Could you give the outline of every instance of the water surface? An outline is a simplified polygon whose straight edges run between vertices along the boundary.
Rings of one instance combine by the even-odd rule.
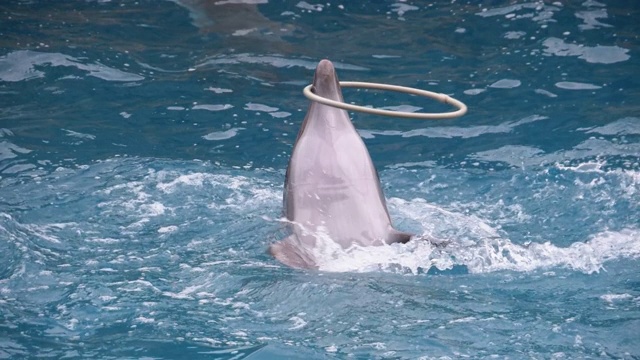
[[[0,5],[0,353],[0,358],[192,359],[339,358],[383,359],[584,358],[634,359],[640,357],[637,335],[640,324],[640,143],[638,7],[628,1],[522,2],[411,2],[197,1],[10,1]],[[344,252],[315,272],[289,269],[266,254],[267,247],[287,234],[281,218],[282,185],[289,155],[308,103],[301,93],[321,58],[332,59],[342,80],[384,82],[446,93],[468,104],[469,113],[460,119],[432,122],[351,115],[378,169],[394,225],[403,230],[452,240],[446,248],[434,248],[423,242]],[[345,89],[345,100],[359,104],[430,112],[449,110],[440,104],[401,94]]]

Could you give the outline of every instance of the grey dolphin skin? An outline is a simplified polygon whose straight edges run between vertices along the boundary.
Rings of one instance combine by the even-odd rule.
[[[291,229],[292,235],[270,246],[269,252],[278,260],[291,267],[317,269],[317,249],[323,246],[322,241],[327,238],[346,249],[352,245],[369,246],[408,242],[412,235],[393,228],[377,173],[365,144],[353,125],[346,111],[312,101],[296,140],[287,170],[284,189],[284,213]],[[321,60],[316,69],[312,91],[319,96],[343,102],[342,93],[333,64],[327,60]]]

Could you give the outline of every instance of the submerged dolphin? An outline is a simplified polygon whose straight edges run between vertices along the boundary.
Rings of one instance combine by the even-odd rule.
[[[327,238],[346,249],[353,245],[367,246],[389,244],[397,242],[406,243],[413,235],[393,229],[377,173],[364,142],[354,127],[346,111],[312,101],[296,140],[286,173],[284,193],[284,213],[293,232],[290,236],[270,246],[270,253],[281,262],[294,268],[317,268],[317,250]],[[343,102],[342,92],[332,62],[323,59],[316,68],[312,91],[319,96]]]

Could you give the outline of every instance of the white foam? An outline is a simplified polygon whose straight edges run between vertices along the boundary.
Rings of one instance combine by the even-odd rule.
[[[276,202],[281,199],[282,193],[280,188],[274,187],[269,183],[264,183],[254,178],[249,178],[242,176],[235,176],[223,174],[194,173],[184,175],[176,172],[159,171],[151,181],[157,181],[156,188],[166,193],[172,193],[178,191],[182,191],[181,187],[200,187],[215,188],[214,192],[223,191],[225,194],[223,198],[216,198],[206,207],[216,210],[230,210],[245,211],[246,207],[258,206],[262,205],[266,202]]]
[[[346,250],[339,248],[339,244],[331,253],[320,253],[316,252],[316,257],[320,260],[318,264],[319,270],[330,272],[367,272],[385,270],[393,270],[401,267],[405,272],[405,269],[415,274],[419,272],[419,269],[429,269],[433,264],[429,259],[434,250],[428,242],[410,242],[408,245],[402,245],[396,244],[371,247],[363,247],[355,245]],[[442,266],[448,266],[448,263]]]
[[[232,55],[226,54],[213,57],[198,65],[195,67],[203,67],[209,65],[240,64],[258,64],[269,65],[278,68],[285,68],[300,67],[312,70],[316,70],[317,62],[313,60],[299,59],[291,59],[279,56],[271,55],[257,55],[244,53],[242,54]],[[334,68],[339,69],[361,71],[366,71],[370,69],[364,67],[338,62],[333,62]]]
[[[236,30],[232,33],[232,36],[244,36],[248,35],[253,32],[258,31],[258,28],[250,28],[246,29],[242,29]]]
[[[523,31],[509,31],[508,33],[507,31],[503,37],[507,39],[519,39],[527,34]]]
[[[481,12],[475,14],[482,17],[502,16],[503,15],[510,20],[529,19],[543,25],[549,22],[554,21],[553,17],[554,13],[562,9],[559,7],[546,4],[542,2],[531,2],[490,9],[483,8]],[[529,12],[518,14],[521,10],[528,10],[531,9]]]
[[[393,198],[389,202],[405,218],[413,219],[421,224],[426,236],[442,239],[447,239],[451,242],[442,248],[436,248],[426,241],[414,240],[407,243],[368,247],[353,246],[345,250],[334,244],[326,244],[313,254],[320,260],[319,267],[321,271],[338,272],[400,271],[416,274],[434,267],[443,270],[463,265],[470,273],[483,273],[499,271],[510,271],[525,272],[556,268],[565,268],[586,273],[598,272],[604,268],[607,261],[625,258],[640,258],[640,229],[629,228],[618,231],[605,231],[594,235],[584,241],[574,243],[566,247],[559,247],[549,241],[541,243],[516,244],[501,235],[498,231],[477,217],[448,211],[429,204],[420,198],[409,201]],[[319,235],[319,240],[327,241]]]
[[[633,297],[632,295],[625,293],[623,294],[607,294],[600,296],[601,299],[605,301],[611,305],[615,302],[625,300],[632,299]]]
[[[243,331],[234,331],[236,332],[232,332],[231,334],[238,337],[248,337],[248,336],[247,332]]]
[[[586,133],[595,133],[603,135],[614,135],[618,136],[623,135],[640,135],[640,118],[636,117],[624,117],[626,118],[619,119],[611,123],[601,126],[592,128],[586,131]]]
[[[203,173],[192,173],[194,174],[179,175],[174,179],[167,183],[160,182],[155,186],[159,189],[167,193],[170,193],[174,191],[178,185],[197,186],[202,186],[204,181],[207,175]],[[162,178],[166,174],[164,174],[160,174]]]
[[[590,163],[593,157],[601,158],[607,156],[636,156],[640,151],[640,144],[636,143],[618,143],[603,139],[590,138],[578,144],[571,149],[558,151],[553,153],[546,153],[542,150],[534,147],[519,145],[508,145],[495,149],[483,151],[470,155],[470,158],[480,160],[487,161],[504,162],[516,167],[529,166],[538,166],[544,163],[563,163],[568,159],[572,159],[576,161],[583,159],[582,163]]]
[[[44,225],[26,224],[21,226],[25,227],[24,228],[31,232],[39,238],[52,243],[59,244],[61,243],[60,239],[56,236],[50,233],[51,225]]]
[[[555,86],[562,89],[571,90],[596,90],[601,88],[602,87],[597,85],[586,83],[562,81],[564,82],[559,82],[555,83]]]
[[[534,91],[535,93],[547,96],[551,98],[553,98],[557,97],[557,95],[553,93],[543,89],[535,89]]]
[[[273,112],[279,110],[278,108],[269,106],[267,105],[256,103],[246,103],[244,109],[250,111],[251,111]]]
[[[519,87],[521,85],[521,81],[516,79],[502,79],[497,81],[490,85],[489,86],[489,87],[494,88],[506,89]]]
[[[592,47],[576,44],[569,44],[558,38],[550,37],[543,41],[543,46],[545,46],[544,53],[549,56],[551,55],[560,56],[575,56],[590,63],[610,64],[625,61],[629,59],[630,55],[627,54],[629,50],[618,46],[602,46],[600,45]]]
[[[114,244],[122,242],[120,241],[122,240],[111,238],[90,238],[85,240],[86,242],[93,243],[110,244]]]
[[[338,349],[336,345],[334,344],[331,345],[326,347],[325,350],[326,352],[331,353],[337,353],[338,351]]]
[[[476,88],[474,89],[468,89],[463,91],[464,94],[469,95],[477,95],[486,91],[486,89],[480,89]]]
[[[595,0],[587,0],[582,3],[582,6],[589,7],[605,7],[606,5],[602,3]]]
[[[213,141],[217,141],[229,139],[235,137],[238,133],[239,131],[244,130],[244,128],[238,127],[237,128],[233,128],[223,131],[211,132],[206,135],[203,136],[203,139]]]
[[[391,5],[392,8],[391,11],[397,13],[399,19],[403,19],[403,16],[406,12],[419,10],[419,7],[400,2],[398,2]]]
[[[222,88],[211,87],[209,87],[204,90],[215,92],[214,93],[218,94],[225,93],[229,93],[234,92],[230,89]]]
[[[308,3],[305,1],[301,1],[296,4],[296,7],[306,10],[311,11],[321,12],[323,10],[324,6],[323,4],[312,4]]]
[[[468,317],[467,317],[451,320],[449,322],[450,324],[457,323],[465,323],[474,322],[478,320],[476,317],[470,316]]]
[[[162,293],[164,295],[175,299],[192,300],[194,299],[192,295],[195,292],[199,289],[205,286],[206,285],[192,285],[194,286],[189,286],[187,287],[183,290],[178,293],[171,292],[167,291]]]
[[[536,8],[537,4],[533,2],[532,3],[528,3],[512,5],[508,6],[491,9],[483,9],[482,11],[474,14],[483,17],[488,17],[495,16],[506,15],[524,8]]]
[[[522,145],[506,145],[499,148],[478,152],[471,155],[470,158],[483,161],[498,161],[507,163],[512,166],[517,167],[527,165],[538,164],[542,162],[541,159],[536,157],[544,153],[541,149],[535,147]]]
[[[293,325],[287,329],[291,330],[297,330],[302,328],[306,326],[308,324],[307,323],[304,319],[299,316],[294,316],[290,318],[289,321],[293,322]]]
[[[143,215],[148,216],[156,216],[161,215],[165,213],[166,208],[162,203],[155,201],[154,202],[147,204],[142,204],[139,208]]]
[[[275,111],[273,112],[269,112],[269,115],[275,118],[285,118],[291,116],[292,114],[288,112],[280,111]]]
[[[605,161],[586,161],[588,162],[578,164],[574,166],[567,166],[563,164],[556,164],[556,168],[563,170],[578,172],[589,172],[606,173],[602,169],[606,163]]]
[[[214,2],[214,5],[236,4],[267,4],[269,0],[221,0]]]
[[[422,136],[432,138],[453,138],[457,137],[466,138],[470,138],[480,136],[485,134],[500,133],[509,133],[516,127],[525,124],[547,119],[547,116],[533,115],[514,121],[510,121],[497,125],[483,125],[462,127],[448,126],[435,126],[427,128],[408,130],[410,131],[388,130],[379,130],[357,129],[358,133],[364,138],[369,139],[374,138],[378,135],[389,136],[399,136],[406,138],[418,136]]]
[[[598,272],[604,268],[604,262],[621,258],[638,258],[640,254],[640,232],[636,229],[625,229],[619,232],[607,231],[596,235],[586,242],[576,242],[567,247],[557,247],[549,242],[541,243],[533,243],[528,246],[516,245],[507,240],[500,239],[491,243],[485,243],[483,251],[477,251],[480,249],[469,249],[467,259],[473,259],[476,263],[469,267],[470,272],[481,272],[501,270],[528,271],[558,267],[568,268],[586,273]],[[484,253],[486,257],[481,257]]]
[[[393,111],[402,112],[408,112],[412,113],[418,111],[422,109],[422,107],[418,107],[409,105],[399,105],[397,106],[391,106],[381,107],[381,109]]]
[[[88,75],[108,81],[122,81],[126,82],[143,80],[145,77],[135,74],[129,73],[97,63],[91,64],[85,64],[79,59],[59,53],[53,53],[39,52],[28,50],[19,50],[0,57],[0,80],[10,82],[29,80],[36,78],[41,78],[45,76],[45,72],[35,69],[36,66],[43,68],[41,65],[72,67],[88,72]]]
[[[431,160],[425,160],[427,161],[415,162],[407,162],[394,164],[390,165],[387,165],[387,168],[393,169],[402,168],[419,167],[432,168],[436,166],[438,162]]]
[[[392,59],[399,58],[402,56],[394,55],[389,55],[379,54],[375,54],[371,56],[377,59]]]
[[[9,159],[17,157],[20,154],[29,154],[32,150],[24,148],[14,144],[7,141],[0,141],[0,161]]]
[[[606,9],[599,9],[583,11],[576,12],[575,16],[583,20],[584,24],[579,25],[580,30],[587,30],[596,29],[602,27],[612,27],[612,25],[600,22],[598,19],[603,18],[607,18],[608,16]]]
[[[61,130],[65,131],[67,136],[74,137],[86,140],[93,140],[97,137],[95,135],[77,132],[75,131],[64,129]]]
[[[233,105],[227,104],[202,104],[200,105],[196,105],[191,108],[194,110],[201,110],[216,111],[220,111],[229,109],[233,108]]]
[[[178,230],[178,227],[174,225],[170,225],[170,226],[161,227],[158,229],[158,233],[165,234],[174,232]]]
[[[148,318],[143,316],[139,316],[133,320],[135,321],[133,322],[144,323],[154,323],[155,321],[156,320],[152,318]]]

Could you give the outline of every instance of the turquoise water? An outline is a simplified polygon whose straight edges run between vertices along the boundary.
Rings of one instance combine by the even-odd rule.
[[[467,2],[453,1],[416,2],[192,1],[11,1],[0,4],[0,343],[0,358],[113,359],[311,359],[334,358],[379,359],[640,359],[640,156],[639,7],[632,1]],[[460,119],[429,122],[352,114],[378,169],[394,225],[402,230],[451,240],[443,249],[421,243],[352,250],[311,272],[287,268],[266,254],[267,247],[287,234],[281,218],[283,181],[289,154],[309,102],[301,94],[321,58],[332,59],[342,80],[384,82],[446,93],[467,103],[470,112]],[[359,104],[429,112],[449,109],[433,102],[400,94],[344,89],[345,100]]]

